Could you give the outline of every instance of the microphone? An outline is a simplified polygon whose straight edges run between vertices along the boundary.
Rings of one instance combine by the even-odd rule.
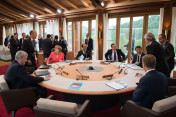
[[[118,69],[120,69],[120,65],[124,62],[121,62],[118,67]]]
[[[124,71],[125,76],[127,74],[126,70],[132,67],[136,65],[135,64],[131,66],[129,66],[131,67],[127,66],[128,68],[127,67]]]

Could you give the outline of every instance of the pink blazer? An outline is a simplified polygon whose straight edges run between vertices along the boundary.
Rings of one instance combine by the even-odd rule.
[[[51,63],[55,63],[60,61],[60,60],[64,61],[64,54],[61,52],[60,51],[58,56],[57,58],[56,52],[51,52],[51,53],[47,61],[47,64]]]

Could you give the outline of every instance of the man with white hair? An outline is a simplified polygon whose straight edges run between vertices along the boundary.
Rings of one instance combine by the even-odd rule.
[[[156,58],[156,62],[157,60],[156,65],[156,70],[158,70],[158,71],[163,73],[168,77],[170,77],[169,72],[169,70],[167,62],[165,58],[165,54],[164,50],[159,43],[155,41],[155,38],[153,34],[149,32],[145,34],[144,37],[147,45],[146,50],[147,50],[147,54],[151,54],[155,56]]]
[[[36,83],[39,83],[43,81],[48,80],[51,78],[36,77],[29,74],[24,67],[25,64],[27,60],[28,54],[24,51],[18,51],[15,56],[15,60],[13,62],[8,68],[6,74],[6,80],[10,89],[18,89],[32,87],[36,87],[36,90],[37,92],[40,97],[45,97],[47,96],[46,91],[46,90],[47,89],[43,88]]]

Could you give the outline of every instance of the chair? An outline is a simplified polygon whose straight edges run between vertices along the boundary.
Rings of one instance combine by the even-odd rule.
[[[75,103],[65,102],[61,101],[51,100],[51,97],[53,100],[53,96],[51,96],[47,99],[43,99],[41,98],[37,101],[37,105],[34,108],[34,113],[35,117],[90,117],[91,111],[90,101],[88,100],[87,100],[81,105],[79,105]]]
[[[0,75],[0,92],[3,102],[8,113],[12,112],[12,117],[15,117],[15,112],[19,109],[23,108],[24,107],[30,107],[32,108],[33,106],[39,98],[35,91],[35,88],[31,88],[19,89],[11,89],[9,90],[8,84],[6,82],[4,78],[4,75]]]
[[[176,95],[176,78],[168,78],[168,89],[167,96],[169,97],[175,95]]]
[[[137,103],[135,103],[131,101],[127,101],[123,107],[121,108],[120,113],[122,117],[175,117],[176,109],[176,94],[175,96],[169,97],[155,102],[152,109],[149,109],[136,104]]]

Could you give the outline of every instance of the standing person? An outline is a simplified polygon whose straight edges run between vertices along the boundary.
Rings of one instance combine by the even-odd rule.
[[[165,58],[165,54],[164,50],[159,43],[155,41],[155,38],[153,34],[149,32],[145,34],[144,37],[147,45],[146,50],[147,50],[147,54],[151,54],[155,56],[156,58],[156,62],[157,60],[156,65],[156,70],[159,70],[157,71],[164,73],[167,77],[171,76],[169,74],[169,70],[168,65]]]
[[[35,68],[33,69],[37,69],[35,57],[36,53],[35,47],[36,49],[36,41],[35,40],[37,36],[37,32],[33,30],[31,30],[30,33],[30,37],[27,39],[23,41],[22,50],[26,52],[28,55],[29,62],[28,60],[29,65],[31,63],[33,64],[31,65]]]
[[[64,54],[64,58],[66,61],[66,53],[68,52],[67,47],[67,42],[64,38],[63,36],[59,37],[61,38],[61,43],[62,51]]]
[[[26,63],[28,54],[24,51],[21,51],[21,50],[16,53],[15,59],[12,64],[8,67],[6,74],[6,80],[10,89],[18,89],[32,87],[36,87],[36,90],[39,96],[45,98],[46,98],[47,94],[47,92],[45,88],[43,88],[36,83],[39,83],[43,81],[50,80],[50,78],[48,78],[36,77],[29,74],[24,67],[25,63]]]
[[[86,35],[85,43],[87,46],[87,50],[89,50],[92,54],[93,48],[93,40],[94,39],[90,38],[90,36],[88,32]]]
[[[10,35],[8,35],[5,39],[4,43],[5,47],[7,47],[10,41]]]
[[[51,34],[51,39],[53,45],[54,40],[54,36],[55,35]]]
[[[43,43],[43,39],[40,33],[38,36],[39,48],[39,50],[43,50],[42,43]]]
[[[133,58],[132,63],[138,65],[138,66],[142,67],[142,57],[145,55],[142,51],[142,50],[141,46],[136,46],[135,49],[137,54],[134,54]]]
[[[158,37],[159,41],[161,45],[164,49],[165,53],[165,57],[167,61],[169,69],[169,73],[171,73],[171,72],[174,68],[174,56],[175,58],[174,48],[172,44],[170,42],[166,41],[166,37],[165,34],[160,34]]]
[[[56,34],[55,36],[53,44],[53,47],[51,48],[55,48],[56,45],[59,45],[58,36]]]
[[[47,34],[47,38],[43,40],[43,50],[45,59],[49,57],[51,52],[52,46],[51,35],[49,34]]]
[[[14,37],[10,39],[10,45],[11,59],[12,57],[11,61],[14,61],[15,60],[15,56],[16,52],[20,49],[20,43],[18,39],[18,33],[14,33]]]
[[[22,38],[20,40],[20,50],[21,50],[23,42],[26,38],[26,34],[24,33],[22,33]]]
[[[113,49],[109,49],[105,54],[105,55],[106,60],[111,60],[121,62],[125,61],[125,54],[120,50],[122,49],[117,49],[115,44],[111,44],[111,48]],[[122,59],[123,57],[123,61]],[[121,59],[121,57],[122,57],[122,58]]]

